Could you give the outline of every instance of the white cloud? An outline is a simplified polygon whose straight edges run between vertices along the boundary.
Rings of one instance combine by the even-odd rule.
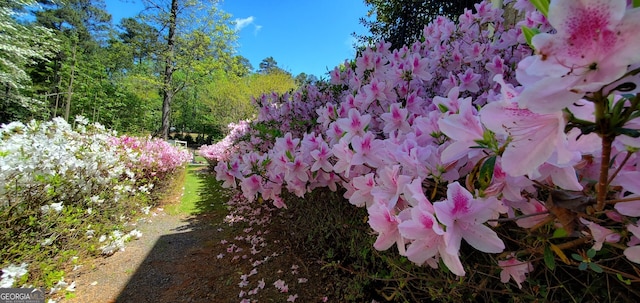
[[[235,19],[235,30],[238,31],[242,30],[244,28],[252,23],[253,23],[254,19],[253,15],[243,19],[238,19],[240,18]]]
[[[257,36],[258,32],[262,29],[262,25],[255,25],[254,28],[254,36]]]

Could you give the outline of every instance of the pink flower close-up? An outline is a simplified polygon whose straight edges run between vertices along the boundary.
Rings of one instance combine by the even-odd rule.
[[[640,8],[627,10],[627,0],[581,0],[577,1],[550,1],[548,21],[558,31],[553,34],[541,33],[533,37],[532,42],[537,54],[519,65],[518,79],[525,86],[520,104],[534,112],[545,114],[559,111],[591,92],[596,92],[608,84],[617,80],[627,72],[628,66],[640,62],[640,33],[637,29],[640,25]]]
[[[501,282],[506,283],[511,279],[515,281],[520,289],[522,288],[522,284],[526,279],[526,275],[534,270],[533,265],[529,262],[524,262],[519,260],[512,254],[507,260],[499,260],[498,265],[503,269],[500,273],[500,278]]]
[[[481,200],[473,198],[472,194],[462,187],[457,181],[449,184],[447,190],[447,200],[436,202],[433,205],[437,219],[446,227],[446,232],[444,238],[447,248],[447,252],[452,255],[456,255],[458,253],[462,239],[478,250],[489,253],[499,253],[503,251],[505,247],[503,242],[492,229],[484,225],[485,222],[493,217],[497,206],[498,201],[486,200]]]

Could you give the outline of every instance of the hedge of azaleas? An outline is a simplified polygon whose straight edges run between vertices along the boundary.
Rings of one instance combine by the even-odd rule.
[[[113,229],[123,224],[131,213],[146,209],[145,201],[156,184],[192,159],[188,151],[178,149],[161,140],[120,136],[96,123],[90,125],[85,118],[78,117],[72,126],[59,117],[51,121],[14,122],[0,126],[0,211],[0,221],[3,225],[0,237],[3,266],[8,262],[23,263],[22,268],[32,261],[34,251],[45,254],[50,250],[53,254],[69,249],[76,252],[79,247],[68,247],[79,234],[87,239],[98,239],[101,231],[111,234],[101,236],[96,245],[104,254],[110,254],[124,245],[124,239],[140,233],[126,234]],[[3,278],[3,285],[14,283]]]
[[[443,264],[457,276],[464,276],[469,265],[461,262],[462,239],[477,251],[496,255],[496,271],[505,283],[512,279],[520,286],[543,258],[552,267],[547,252],[569,264],[578,264],[566,257],[570,252],[591,251],[573,258],[597,271],[604,270],[592,262],[599,256],[615,257],[623,255],[632,263],[640,263],[640,229],[636,223],[640,213],[640,170],[637,152],[640,147],[640,75],[640,10],[625,0],[597,0],[536,2],[537,8],[527,1],[516,1],[513,7],[525,13],[525,18],[513,27],[506,27],[501,11],[486,1],[475,5],[475,13],[468,9],[456,22],[440,17],[424,28],[424,40],[391,52],[383,41],[362,51],[355,60],[332,72],[330,83],[322,87],[308,86],[290,95],[266,95],[254,101],[261,112],[248,130],[243,123],[241,140],[230,140],[234,153],[226,153],[214,169],[226,187],[240,187],[246,199],[254,200],[258,195],[280,207],[287,207],[281,196],[283,190],[301,196],[317,187],[346,188],[345,198],[355,206],[368,208],[370,227],[377,233],[376,250],[386,250],[395,245],[400,254],[417,264],[437,268]],[[537,233],[546,240],[531,240],[530,234]]]
[[[238,152],[239,147],[234,145],[246,134],[249,129],[249,121],[240,121],[238,124],[232,123],[228,125],[229,133],[226,137],[214,144],[210,145],[203,145],[198,151],[197,153],[209,161],[215,161],[209,164],[215,165],[217,161],[227,161],[233,154]]]
[[[146,192],[153,187],[154,178],[172,172],[191,160],[191,154],[185,150],[180,150],[159,139],[129,137],[125,136],[119,137],[99,124],[89,124],[81,117],[76,120],[76,129],[58,117],[48,122],[33,121],[27,124],[15,122],[3,126],[0,130],[0,155],[2,160],[0,197],[3,207],[21,203],[44,205],[54,203],[80,204],[90,202],[90,198],[105,194],[113,195],[113,202],[117,202],[122,195],[127,196],[141,189]],[[137,183],[142,188],[133,188]]]
[[[187,163],[192,160],[192,155],[186,150],[181,150],[161,139],[148,137],[144,138],[125,136],[119,137],[111,137],[110,144],[116,146],[118,150],[124,151],[128,154],[133,156],[132,161],[127,161],[127,168],[135,174],[137,180],[141,180],[147,183],[152,183],[158,180],[162,180],[172,173],[178,168],[183,166]]]

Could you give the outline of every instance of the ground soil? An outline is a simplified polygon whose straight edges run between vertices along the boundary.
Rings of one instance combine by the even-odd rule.
[[[287,243],[285,220],[276,210],[266,204],[257,209],[247,207],[239,201],[229,204],[229,211],[223,208],[198,215],[170,215],[162,207],[153,209],[151,213],[137,223],[137,228],[144,234],[141,238],[128,243],[125,249],[109,257],[102,257],[83,262],[83,266],[68,276],[77,284],[72,298],[62,299],[61,302],[271,302],[320,302],[333,301],[325,295],[331,291],[318,263],[304,258]]]

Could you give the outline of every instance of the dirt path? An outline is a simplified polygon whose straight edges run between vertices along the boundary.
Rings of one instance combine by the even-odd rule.
[[[73,272],[68,276],[76,283],[75,298],[63,299],[61,303],[122,302],[309,302],[326,302],[328,298],[323,294],[331,289],[324,281],[320,273],[320,265],[304,261],[292,250],[286,234],[287,227],[280,212],[265,203],[256,206],[237,195],[222,206],[197,215],[172,215],[159,208],[136,225],[143,234],[141,238],[127,243],[126,249],[106,258],[100,258],[85,263],[81,269]],[[204,182],[200,195],[204,201],[220,194],[211,194],[212,186]]]
[[[203,264],[214,265],[214,243],[218,243],[223,235],[205,220],[212,214],[195,217],[187,217],[183,215],[170,215],[161,210],[156,210],[156,215],[139,224],[139,230],[143,233],[143,237],[128,243],[125,251],[119,252],[110,257],[95,260],[76,273],[76,297],[65,302],[216,302],[216,293],[210,288],[202,289],[205,285],[200,281],[215,279],[213,272],[219,277],[220,271],[207,269]]]

